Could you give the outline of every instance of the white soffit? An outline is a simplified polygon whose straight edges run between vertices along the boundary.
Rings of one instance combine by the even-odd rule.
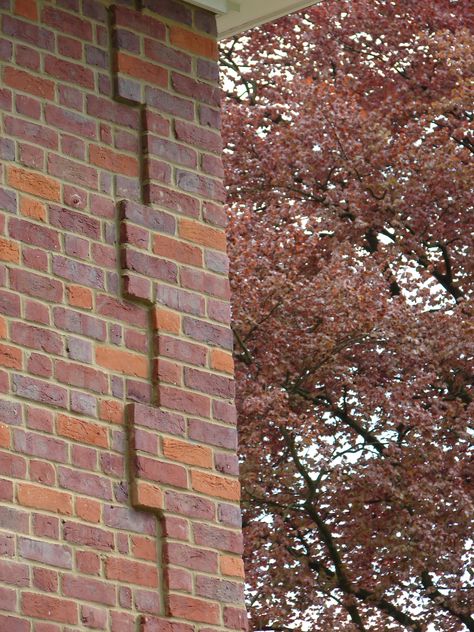
[[[191,0],[192,4],[205,8],[217,14],[217,21],[218,35],[220,39],[235,35],[254,27],[315,4],[315,0],[311,1],[305,0]]]

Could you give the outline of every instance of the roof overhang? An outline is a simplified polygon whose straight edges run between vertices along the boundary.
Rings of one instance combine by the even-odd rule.
[[[217,14],[218,35],[220,39],[235,35],[254,27],[315,4],[315,0],[310,1],[306,0],[190,0],[192,4],[205,8]]]

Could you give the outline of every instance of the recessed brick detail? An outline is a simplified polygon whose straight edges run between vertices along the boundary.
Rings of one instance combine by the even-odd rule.
[[[0,3],[2,42],[0,49],[0,107],[2,111],[0,206],[0,425],[0,525],[4,534],[0,567],[1,630],[46,632],[80,628],[117,632],[190,632],[244,629],[242,553],[228,277],[223,200],[217,48],[214,16],[181,0],[148,0],[115,4],[99,0],[7,0]]]

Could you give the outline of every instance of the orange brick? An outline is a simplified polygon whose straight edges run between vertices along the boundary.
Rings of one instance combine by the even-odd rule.
[[[169,612],[170,616],[213,625],[218,625],[219,621],[219,604],[210,602],[199,599],[176,594],[170,594],[168,599],[169,603]]]
[[[191,52],[195,54],[217,60],[218,58],[218,52],[216,40],[197,34],[193,32],[177,26],[170,26],[170,40],[173,45]]]
[[[219,349],[211,349],[211,367],[219,371],[225,372],[232,375],[234,374],[234,364],[232,354]]]
[[[163,508],[163,495],[161,490],[158,486],[142,481],[136,481],[132,486],[132,502],[135,507],[147,509],[156,509],[158,510]]]
[[[18,244],[14,242],[0,237],[0,260],[16,263],[18,263],[20,258],[20,252]]]
[[[106,448],[108,447],[108,433],[106,428],[97,425],[84,420],[66,416],[61,414],[57,416],[56,423],[56,427],[58,434],[79,442]]]
[[[85,309],[92,309],[93,305],[93,295],[91,290],[87,288],[80,286],[76,285],[72,285],[67,288],[69,304],[73,306]]]
[[[9,345],[0,344],[0,365],[8,368],[21,369],[22,365],[22,351],[14,347],[8,346]]]
[[[99,415],[100,419],[113,423],[122,425],[124,422],[124,405],[120,402],[112,400],[102,400],[99,405]]]
[[[131,56],[122,52],[118,52],[116,61],[117,67],[117,71],[128,75],[162,87],[166,87],[168,83],[168,71],[163,67],[147,62],[140,58]]]
[[[161,308],[154,308],[153,317],[153,325],[154,329],[161,331],[166,331],[170,333],[179,334],[180,332],[180,315],[174,312]]]
[[[76,515],[80,518],[88,522],[95,523],[99,523],[101,518],[101,503],[92,499],[84,498],[77,498],[75,503]]]
[[[179,227],[179,233],[180,237],[199,244],[218,250],[225,251],[226,249],[226,236],[224,231],[216,229],[192,220],[184,219],[184,218],[180,220]]]
[[[137,159],[123,154],[117,153],[105,147],[101,147],[97,145],[90,145],[89,156],[91,164],[104,169],[132,177],[138,177],[139,173],[139,165]]]
[[[244,578],[244,567],[242,559],[237,557],[221,554],[220,559],[220,569],[222,574],[230,576],[240,577]]]
[[[157,554],[156,539],[152,539],[141,536],[131,536],[132,547],[132,551],[134,556],[145,560],[153,561],[157,561]]]
[[[55,92],[54,82],[41,78],[40,78],[24,71],[11,67],[5,67],[4,72],[4,82],[8,86],[34,95],[45,99],[54,100]]]
[[[147,357],[129,352],[120,350],[105,346],[96,346],[96,361],[99,366],[118,372],[137,377],[147,378],[149,371],[149,362]]]
[[[32,485],[28,483],[19,483],[17,491],[17,499],[20,504],[29,507],[66,515],[72,515],[72,496],[67,493],[50,489],[46,487]]]
[[[20,213],[25,216],[39,221],[46,221],[46,206],[41,202],[25,196],[20,196]]]
[[[25,192],[33,194],[39,197],[58,202],[60,201],[60,184],[56,180],[41,174],[35,172],[27,171],[18,167],[12,166],[7,167],[7,182],[12,187]]]
[[[128,584],[130,583],[155,588],[158,586],[158,574],[156,565],[152,565],[133,561],[123,558],[115,558],[109,557],[106,562],[106,578],[121,581]]]
[[[37,7],[36,0],[15,0],[15,14],[16,14],[25,18],[33,21],[37,21],[38,17],[38,12]]]
[[[169,438],[163,438],[162,442],[163,448],[163,453],[167,458],[187,464],[194,465],[205,468],[211,468],[213,463],[212,453],[212,449],[199,445],[185,442]]]
[[[0,426],[0,447],[5,448],[9,448],[10,446],[10,431],[9,427],[5,424],[1,423]]]
[[[5,318],[1,316],[0,317],[0,338],[1,338],[5,339],[7,336],[7,323]]]
[[[153,245],[153,252],[162,257],[184,263],[202,267],[202,250],[198,247],[179,241],[179,240],[158,234],[154,236]]]
[[[178,386],[182,385],[182,370],[180,365],[172,361],[168,361],[161,358],[157,359],[155,365],[156,369],[156,375],[159,381],[161,381]]]
[[[210,496],[217,497],[237,501],[240,499],[240,486],[238,480],[226,478],[207,473],[197,471],[193,471],[191,475],[192,477],[192,487],[194,490]]]

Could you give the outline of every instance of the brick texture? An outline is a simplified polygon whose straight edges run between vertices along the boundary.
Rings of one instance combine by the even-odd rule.
[[[108,1],[100,0],[0,0],[0,358],[0,629],[11,632],[70,632],[89,629],[116,632],[202,632],[246,629],[243,577],[232,355],[222,176],[218,74],[214,16],[179,0]]]

